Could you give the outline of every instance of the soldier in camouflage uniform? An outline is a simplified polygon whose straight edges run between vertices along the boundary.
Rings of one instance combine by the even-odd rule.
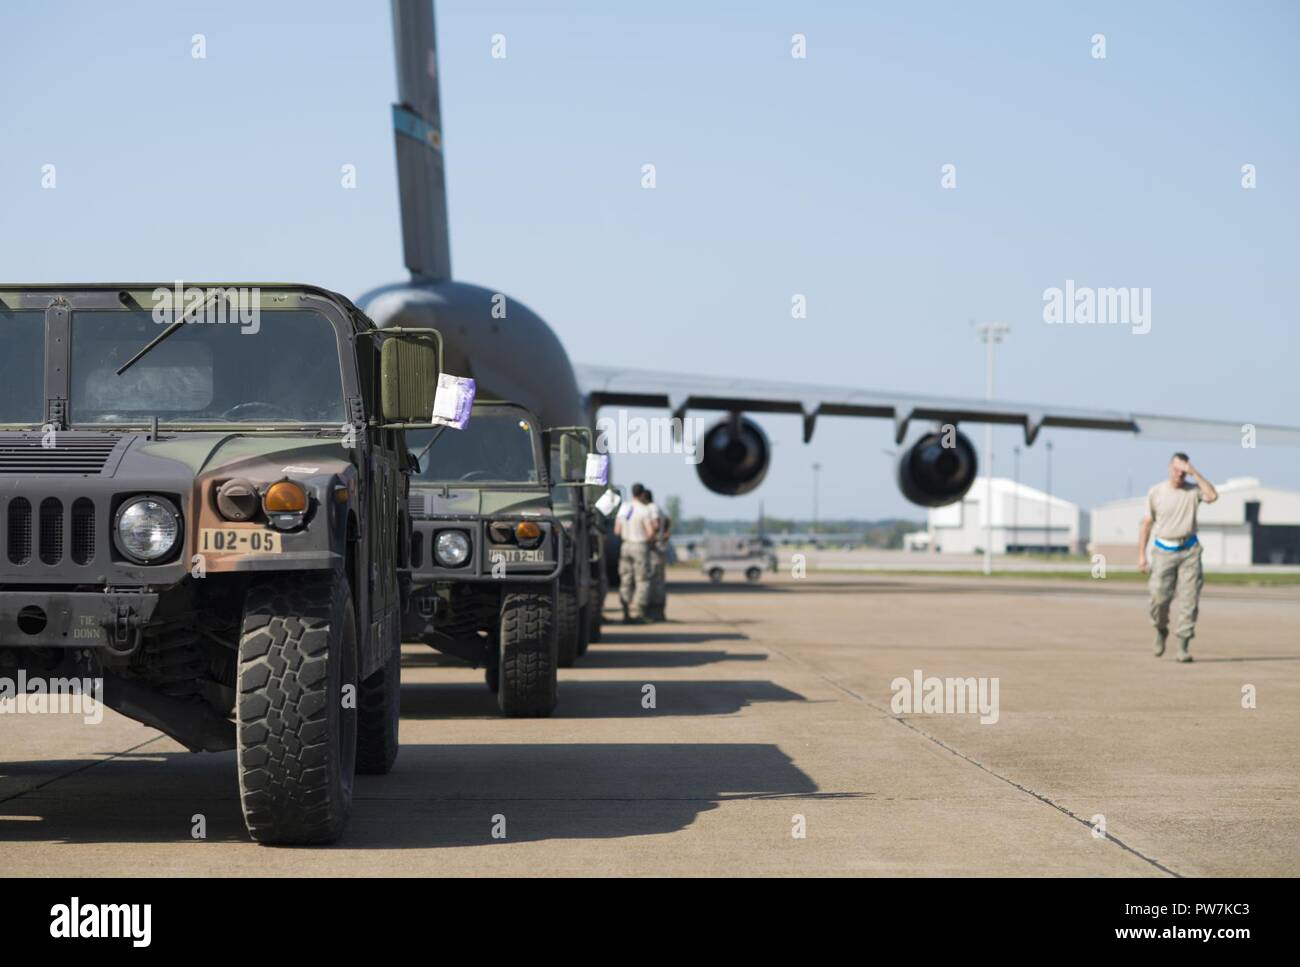
[[[1170,459],[1168,479],[1152,487],[1148,494],[1148,515],[1142,522],[1138,565],[1143,572],[1150,572],[1150,614],[1155,630],[1154,653],[1158,658],[1164,654],[1169,629],[1171,606],[1175,605],[1176,624],[1175,633],[1179,643],[1178,662],[1192,662],[1189,649],[1199,609],[1199,596],[1203,584],[1202,553],[1196,534],[1197,508],[1200,502],[1213,503],[1217,498],[1217,491],[1204,475],[1192,466],[1186,454],[1178,452]],[[1154,532],[1153,558],[1148,560],[1147,545]]]
[[[654,518],[643,487],[635,483],[632,488],[632,498],[625,507],[620,509],[615,524],[615,532],[621,539],[619,566],[620,587],[619,593],[623,608],[625,622],[637,624],[645,622],[652,575],[650,547],[655,535],[657,522]]]
[[[651,573],[646,615],[652,621],[666,621],[666,569],[668,545],[671,526],[671,520],[663,515],[654,502],[652,492],[647,489],[644,493],[646,501],[651,510],[652,519],[658,522],[656,534],[649,546]]]

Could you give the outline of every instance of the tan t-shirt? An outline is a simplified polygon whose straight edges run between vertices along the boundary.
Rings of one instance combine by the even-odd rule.
[[[1148,510],[1153,522],[1153,535],[1165,542],[1181,541],[1197,531],[1197,507],[1202,498],[1199,488],[1190,481],[1185,481],[1181,488],[1175,489],[1169,481],[1165,480],[1151,487],[1148,494]]]
[[[654,518],[658,511],[651,505],[645,504],[635,499],[630,499],[619,511],[622,520],[621,539],[630,544],[645,544],[649,539],[646,533],[646,527]]]

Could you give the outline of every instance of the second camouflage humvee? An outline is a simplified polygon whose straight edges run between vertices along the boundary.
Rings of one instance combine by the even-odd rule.
[[[552,434],[544,432],[529,409],[508,402],[478,401],[466,430],[445,432],[440,428],[411,431],[407,439],[417,466],[410,493],[412,593],[403,638],[421,641],[483,669],[489,687],[497,693],[500,710],[507,716],[547,716],[557,706],[557,667],[571,663],[579,648],[577,589],[588,595],[588,578],[575,576],[575,561],[589,574],[591,553],[584,516],[568,503],[567,490],[582,488],[581,481],[553,480],[549,468]]]
[[[172,737],[193,751],[235,749],[241,806],[250,835],[266,843],[314,843],[335,840],[349,817],[354,773],[386,773],[397,755],[400,643],[409,459],[402,428],[413,420],[428,425],[441,341],[434,330],[380,330],[345,298],[318,288],[291,285],[178,285],[0,285],[0,625],[0,680],[36,681],[97,700]]]

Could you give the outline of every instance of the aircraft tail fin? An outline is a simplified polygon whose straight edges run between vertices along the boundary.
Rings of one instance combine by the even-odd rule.
[[[433,281],[447,280],[451,276],[449,231],[443,150],[433,0],[392,0],[392,15],[399,101],[392,106],[405,263],[414,278]]]

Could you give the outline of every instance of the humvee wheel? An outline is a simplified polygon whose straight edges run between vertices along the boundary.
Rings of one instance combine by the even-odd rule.
[[[590,601],[580,609],[578,617],[578,656],[580,657],[586,654],[590,643],[593,639],[592,635],[593,623],[592,614],[595,607],[594,603]]]
[[[542,717],[550,715],[556,705],[558,644],[553,596],[549,593],[515,592],[504,595],[501,613],[498,674],[498,702],[503,714],[509,717]]]
[[[399,751],[400,685],[401,656],[400,629],[398,622],[391,622],[393,630],[385,643],[386,657],[383,665],[358,685],[357,706],[358,711],[356,768],[357,774],[380,775],[390,772]]]
[[[327,843],[339,838],[350,812],[356,753],[357,709],[345,706],[345,688],[357,685],[357,635],[351,594],[346,579],[329,573],[300,572],[279,575],[254,582],[247,591],[238,657],[237,758],[242,811],[251,837],[259,842],[271,844]]]
[[[576,590],[561,587],[557,597],[556,619],[558,643],[557,651],[559,667],[573,667],[580,652],[580,617]]]

